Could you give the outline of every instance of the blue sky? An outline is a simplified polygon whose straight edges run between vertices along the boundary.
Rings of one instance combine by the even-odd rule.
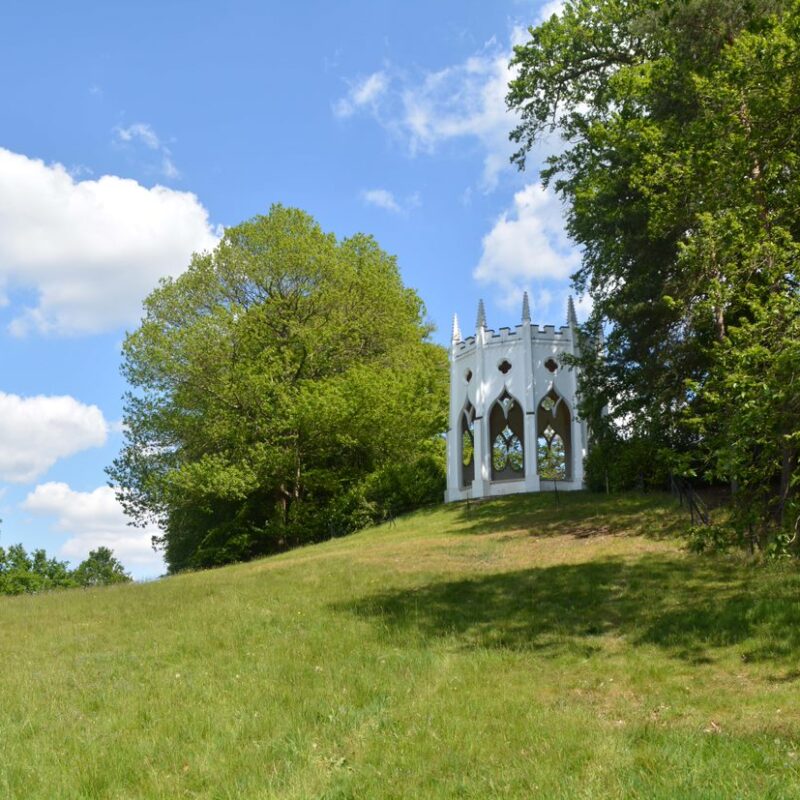
[[[503,105],[512,43],[525,40],[525,28],[559,6],[552,2],[442,0],[432,3],[365,0],[330,3],[227,2],[43,3],[5,0],[0,13],[0,223],[0,544],[21,543],[76,562],[101,543],[111,546],[136,577],[153,577],[164,570],[159,556],[148,549],[149,532],[128,528],[102,471],[120,449],[123,381],[119,374],[120,343],[139,318],[141,301],[161,276],[180,274],[193,250],[212,247],[221,230],[280,203],[301,207],[341,238],[358,231],[370,232],[398,260],[405,282],[420,291],[441,342],[448,342],[452,313],[459,312],[464,333],[471,332],[478,298],[485,297],[490,327],[517,323],[523,288],[532,294],[534,321],[561,325],[575,253],[563,233],[560,203],[538,186],[534,160],[525,174],[509,166],[511,117]]]

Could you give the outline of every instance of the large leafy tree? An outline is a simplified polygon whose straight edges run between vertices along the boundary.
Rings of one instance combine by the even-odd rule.
[[[800,6],[796,0],[568,0],[560,14],[530,31],[530,40],[515,51],[518,77],[511,83],[508,102],[522,117],[513,137],[521,144],[515,160],[522,168],[530,150],[555,129],[563,135],[563,147],[549,158],[542,177],[565,199],[569,232],[583,250],[583,263],[574,278],[577,287],[588,292],[594,304],[587,332],[596,335],[604,324],[609,330],[602,359],[593,348],[584,348],[583,411],[599,439],[624,434],[666,451],[702,456],[707,470],[740,486],[740,509],[751,508],[756,485],[762,485],[759,524],[787,523],[796,493],[799,414],[796,392],[785,383],[793,376],[789,324],[798,314],[798,263],[800,231]]]
[[[147,298],[142,325],[125,340],[123,371],[132,388],[125,401],[126,445],[109,471],[127,511],[139,522],[155,521],[162,526],[166,559],[171,571],[244,559],[324,537],[345,533],[379,516],[434,497],[441,491],[441,442],[437,435],[445,426],[447,363],[443,349],[430,343],[422,302],[415,292],[403,286],[394,258],[384,253],[371,237],[359,234],[340,242],[300,210],[275,206],[268,213],[227,230],[214,252],[194,256],[189,269],[176,280],[166,280]]]
[[[103,586],[129,582],[133,579],[125,570],[122,564],[113,554],[112,549],[101,546],[94,550],[90,551],[88,556],[72,573],[72,578],[79,586],[88,587]]]

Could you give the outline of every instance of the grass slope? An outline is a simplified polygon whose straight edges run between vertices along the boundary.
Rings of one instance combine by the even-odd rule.
[[[0,796],[4,798],[541,798],[800,798],[800,670],[800,576],[793,566],[755,567],[739,559],[690,556],[673,537],[679,514],[665,497],[564,495],[557,509],[552,495],[505,498],[478,506],[449,506],[413,515],[390,525],[258,562],[140,585],[0,600]]]

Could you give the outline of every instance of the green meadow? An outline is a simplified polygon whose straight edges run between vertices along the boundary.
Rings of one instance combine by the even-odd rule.
[[[513,497],[484,503],[438,507],[350,536],[256,562],[134,585],[0,599],[0,798],[326,798],[800,798],[800,574],[795,564],[756,564],[740,556],[699,556],[687,552],[679,534],[687,519],[668,497],[648,495],[601,496],[582,494]]]

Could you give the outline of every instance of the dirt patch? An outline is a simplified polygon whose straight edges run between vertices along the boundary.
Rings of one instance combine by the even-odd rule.
[[[573,537],[577,539],[594,538],[594,537],[616,535],[624,535],[624,531],[613,531],[608,525],[601,525],[599,526],[583,526],[579,527],[572,532]]]

